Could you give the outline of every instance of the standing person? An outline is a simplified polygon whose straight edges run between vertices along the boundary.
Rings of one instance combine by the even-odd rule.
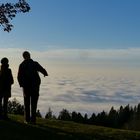
[[[14,82],[11,69],[9,67],[9,63],[8,65],[9,60],[5,57],[1,59],[1,63],[0,76],[0,117],[3,119],[8,119],[7,110],[8,104],[8,100],[11,96],[11,86]]]
[[[37,104],[39,96],[39,90],[41,82],[41,80],[39,76],[38,72],[40,72],[45,76],[43,77],[48,76],[48,74],[46,70],[37,62],[32,60],[29,52],[28,51],[24,51],[23,54],[24,61],[20,64],[18,72],[18,80],[20,87],[24,88],[23,89],[24,105],[25,109],[24,110],[25,119],[25,123],[29,123],[35,124],[36,122],[36,116]],[[30,112],[30,108],[31,106],[31,110]]]

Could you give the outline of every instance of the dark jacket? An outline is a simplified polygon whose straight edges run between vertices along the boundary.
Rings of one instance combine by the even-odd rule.
[[[43,76],[48,76],[48,74],[46,70],[37,62],[36,62],[31,59],[26,59],[28,60],[25,60],[20,64],[18,72],[18,78],[17,76],[19,84],[19,85],[24,88],[33,88],[40,85],[41,81],[40,77],[39,76],[38,72],[42,72],[41,73],[45,75]]]
[[[1,67],[0,74],[0,95],[1,97],[6,96],[7,97],[11,97],[11,86],[14,82],[12,74],[11,69],[9,69],[9,68],[2,65]]]

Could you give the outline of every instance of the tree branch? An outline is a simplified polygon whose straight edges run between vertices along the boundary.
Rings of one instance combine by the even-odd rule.
[[[12,30],[13,26],[10,22],[16,15],[18,13],[24,13],[29,12],[30,8],[29,4],[24,0],[18,0],[20,1],[14,4],[12,3],[1,4],[0,7],[0,26],[2,26],[4,30],[5,31],[10,32]]]

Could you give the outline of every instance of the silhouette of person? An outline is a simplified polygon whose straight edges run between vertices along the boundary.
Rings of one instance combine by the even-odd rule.
[[[48,76],[48,74],[46,70],[37,62],[32,60],[29,52],[28,51],[24,51],[26,52],[23,52],[23,56],[24,60],[19,66],[18,75],[18,81],[21,88],[22,86],[23,90],[24,104],[25,110],[24,108],[25,123],[29,123],[36,124],[36,114],[37,106],[39,95],[39,90],[41,82],[38,71],[39,72],[40,72],[45,76],[43,77]]]
[[[8,65],[9,60],[5,57],[1,59],[1,63],[0,76],[0,117],[3,119],[8,119],[7,110],[8,104],[8,100],[11,96],[11,86],[14,82],[12,72],[10,68],[9,67],[9,63]]]

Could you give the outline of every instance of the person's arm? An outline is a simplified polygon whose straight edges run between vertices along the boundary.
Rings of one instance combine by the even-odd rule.
[[[41,73],[45,76],[43,77],[48,76],[48,72],[37,62],[35,62],[37,67],[37,71],[41,72]]]

